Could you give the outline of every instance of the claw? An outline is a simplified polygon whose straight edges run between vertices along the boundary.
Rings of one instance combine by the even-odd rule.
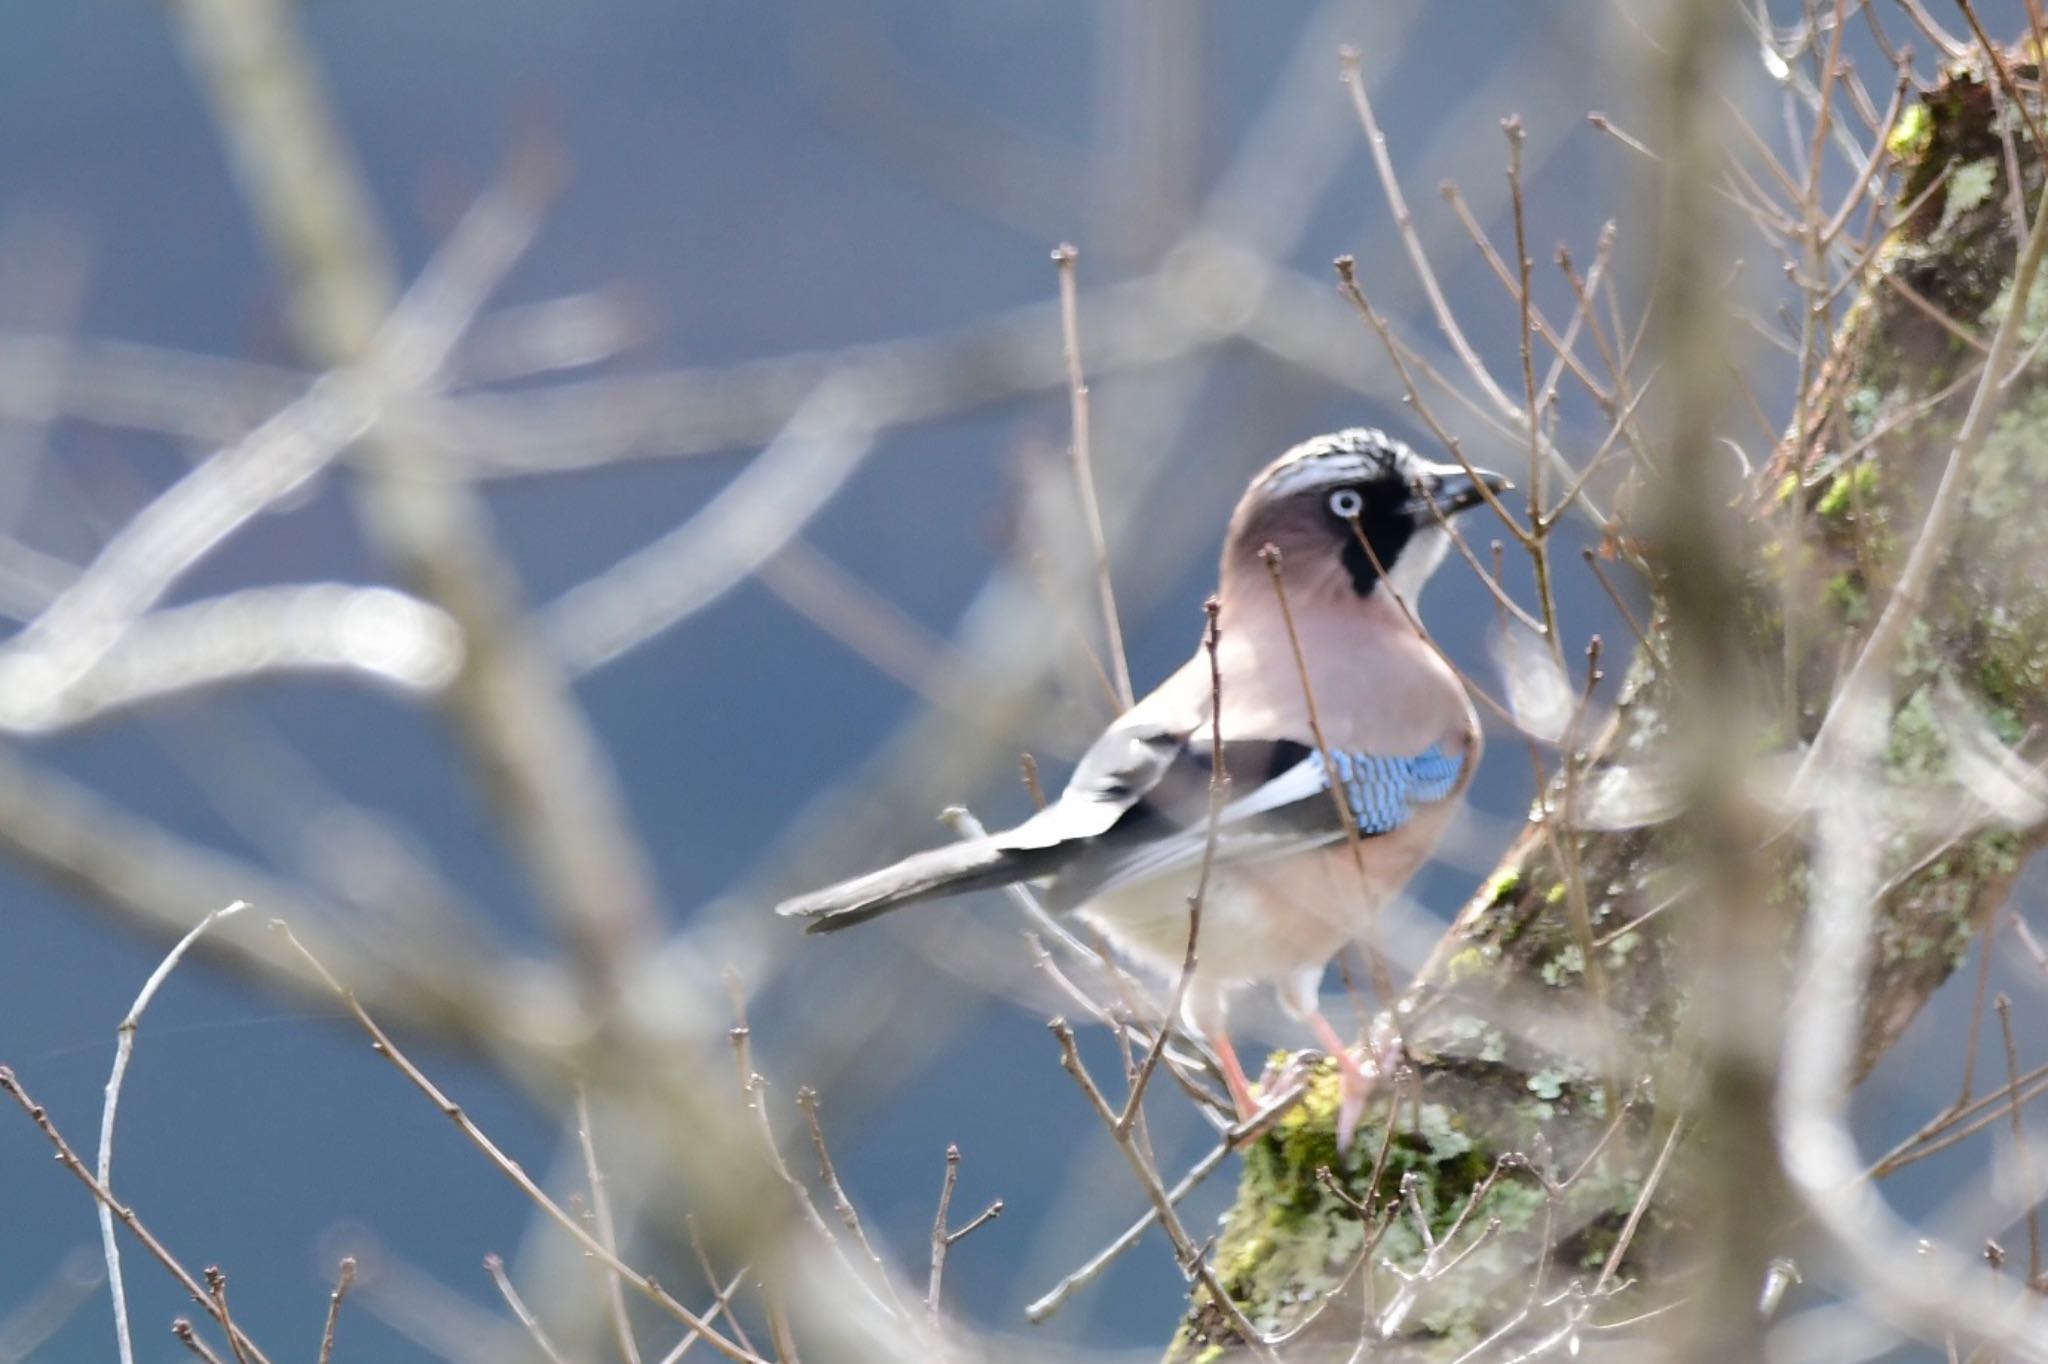
[[[1380,1076],[1390,1074],[1399,1063],[1401,1051],[1400,1040],[1389,1025],[1383,1023],[1375,1027],[1371,1040],[1369,1060],[1361,1062],[1330,1023],[1318,1012],[1311,1012],[1308,1022],[1339,1067],[1339,1100],[1336,1118],[1336,1136],[1340,1153],[1349,1151],[1369,1100]]]
[[[1288,1058],[1286,1065],[1277,1070],[1269,1064],[1256,1086],[1258,1094],[1265,1096],[1257,1111],[1240,1121],[1226,1136],[1233,1149],[1243,1149],[1269,1132],[1274,1123],[1303,1098],[1308,1090],[1311,1074],[1300,1056]]]
[[[1339,1100],[1336,1119],[1336,1139],[1340,1154],[1349,1153],[1376,1077],[1367,1076],[1346,1053],[1339,1053]]]

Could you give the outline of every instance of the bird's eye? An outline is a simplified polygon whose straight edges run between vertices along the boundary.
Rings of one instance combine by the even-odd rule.
[[[1327,505],[1333,514],[1342,520],[1352,520],[1360,514],[1363,508],[1363,498],[1354,488],[1340,488],[1330,494]]]

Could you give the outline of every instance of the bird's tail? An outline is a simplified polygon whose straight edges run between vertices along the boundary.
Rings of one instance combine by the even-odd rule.
[[[890,866],[787,900],[776,907],[779,915],[807,918],[806,933],[836,932],[916,901],[1004,885],[1050,873],[1063,859],[1057,847],[1021,849],[1001,846],[995,839],[983,837],[914,854]]]

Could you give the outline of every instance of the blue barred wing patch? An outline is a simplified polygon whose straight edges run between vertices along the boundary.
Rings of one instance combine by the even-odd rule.
[[[1442,801],[1455,789],[1464,765],[1463,756],[1447,753],[1441,745],[1433,745],[1421,753],[1405,758],[1359,752],[1331,751],[1328,766],[1321,751],[1314,752],[1308,760],[1326,788],[1329,764],[1335,766],[1337,779],[1361,834],[1372,835],[1390,833],[1407,823],[1415,806]]]

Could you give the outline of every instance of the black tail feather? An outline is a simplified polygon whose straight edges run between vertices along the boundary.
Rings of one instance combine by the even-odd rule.
[[[914,854],[890,866],[783,902],[777,906],[777,914],[808,919],[806,933],[834,932],[918,901],[1010,884],[1048,874],[1066,859],[1059,848],[1006,849],[987,837]]]

